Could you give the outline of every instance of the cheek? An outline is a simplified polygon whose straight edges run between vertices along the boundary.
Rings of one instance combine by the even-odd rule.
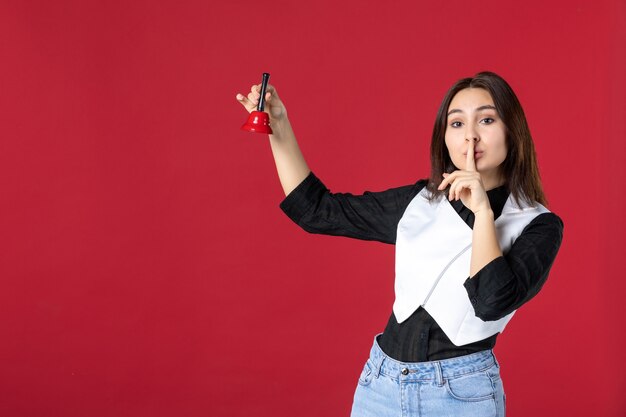
[[[498,135],[499,141],[501,146],[504,150],[504,152],[506,152],[508,147],[507,146],[507,134],[506,127],[505,129],[502,125]]]
[[[457,169],[462,169],[464,165],[463,165],[465,160],[460,151],[459,146],[459,141],[455,139],[453,135],[446,134],[445,139],[445,143],[448,153],[448,155],[451,161],[456,168]]]
[[[454,140],[453,135],[446,131],[446,133],[444,137],[444,142],[449,153],[451,154],[453,153],[452,150],[454,149],[454,145],[455,141]]]
[[[459,152],[463,152],[464,148],[464,139],[463,135],[459,135],[457,132],[447,132],[445,136],[445,144],[449,154],[453,158],[458,157]]]
[[[508,148],[507,143],[506,136],[505,132],[502,132],[501,140],[500,140],[499,144],[500,152],[501,156],[505,159],[508,154]]]

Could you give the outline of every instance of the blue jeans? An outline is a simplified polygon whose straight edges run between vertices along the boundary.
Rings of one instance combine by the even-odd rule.
[[[477,417],[505,417],[505,397],[498,364],[492,351],[488,350],[464,356],[439,361],[406,363],[397,361],[384,354],[375,339],[368,359],[360,376],[354,398],[351,417],[439,417],[443,416],[460,417],[466,416]]]

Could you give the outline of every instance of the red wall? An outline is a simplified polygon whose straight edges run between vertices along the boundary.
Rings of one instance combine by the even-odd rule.
[[[381,190],[428,176],[429,138],[438,103],[453,80],[487,69],[501,73],[517,91],[530,121],[551,206],[565,221],[565,240],[548,282],[538,297],[520,310],[498,342],[510,416],[621,416],[624,408],[624,243],[625,74],[626,8],[623,0],[494,2],[367,2],[354,0],[313,2],[89,1],[1,1],[0,14],[0,416],[347,416],[356,382],[374,334],[383,329],[393,301],[393,246],[305,234],[278,210],[281,194],[266,138],[239,131],[246,114],[234,99],[268,70],[284,101],[310,166],[335,191]]]

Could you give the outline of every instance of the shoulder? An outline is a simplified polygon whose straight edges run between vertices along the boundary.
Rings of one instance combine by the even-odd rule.
[[[409,193],[413,193],[417,194],[428,185],[428,179],[420,179],[413,183],[405,185],[397,186],[389,188],[384,191],[365,191],[366,193],[377,192],[382,192],[395,191]]]
[[[563,221],[556,213],[549,211],[546,212],[541,214],[536,217],[533,221],[536,221],[537,223],[546,224],[550,224],[559,225],[562,229],[563,225]]]
[[[517,199],[513,193],[511,193],[503,210],[503,212],[525,213],[532,217],[532,220],[529,222],[527,227],[543,227],[563,229],[563,223],[561,218],[556,214],[540,203],[525,198],[521,193]]]
[[[428,187],[429,181],[429,179],[420,179],[415,182],[402,188],[406,189],[411,195],[411,197],[415,197],[418,194],[422,193],[428,195],[429,195]]]
[[[405,203],[407,204],[417,195],[423,190],[425,190],[428,183],[428,179],[420,179],[413,183],[405,185],[395,186],[388,188],[378,189],[378,190],[369,188],[361,193],[356,193],[356,194],[341,192],[338,193],[330,192],[331,195],[337,198],[355,198],[367,201],[377,201],[383,203],[392,203],[400,205]]]
[[[540,214],[533,218],[524,228],[514,244],[514,252],[519,252],[520,247],[523,253],[533,253],[537,256],[553,260],[561,245],[563,238],[563,223],[559,216],[549,211]]]
[[[416,196],[422,192],[427,192],[428,179],[421,179],[412,184],[390,188],[384,191],[376,192],[366,191],[364,195],[372,195],[377,197],[375,198],[390,199],[394,200],[397,204],[405,206],[409,204]]]
[[[551,231],[554,233],[562,234],[564,226],[562,219],[556,214],[552,212],[548,211],[538,215],[526,226],[525,230],[536,230]]]
[[[399,190],[403,190],[408,194],[412,195],[413,197],[423,191],[425,192],[427,191],[428,179],[420,179],[415,182],[415,183],[400,187],[396,188]]]
[[[521,232],[517,239],[516,246],[521,246],[523,242],[529,245],[537,245],[542,247],[546,245],[558,247],[562,241],[563,233],[563,222],[560,217],[538,202],[534,202],[524,198],[516,199],[511,193],[503,209],[502,214],[512,224],[516,223],[519,225]]]

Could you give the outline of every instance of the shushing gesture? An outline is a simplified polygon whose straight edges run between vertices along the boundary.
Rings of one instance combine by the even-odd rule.
[[[475,214],[483,210],[488,210],[491,208],[480,173],[476,170],[476,164],[474,154],[475,140],[468,140],[468,148],[466,158],[466,170],[457,170],[449,174],[443,173],[444,179],[439,186],[439,190],[444,190],[449,184],[448,196],[449,200],[461,200],[463,204]]]

